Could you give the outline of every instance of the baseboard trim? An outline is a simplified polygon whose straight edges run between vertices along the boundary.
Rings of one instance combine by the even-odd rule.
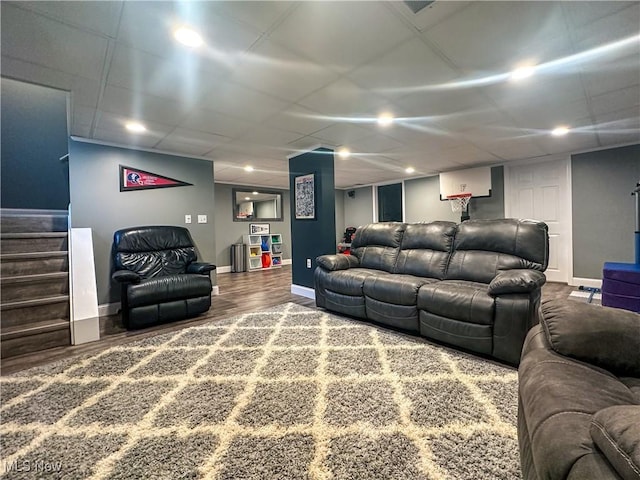
[[[98,306],[98,313],[100,317],[108,316],[117,314],[120,309],[121,304],[118,301],[117,303],[113,303],[103,304]]]
[[[292,263],[292,259],[283,259],[282,261],[282,265],[291,265]]]
[[[216,296],[219,295],[220,295],[219,286],[215,285],[216,286],[212,286],[212,295]]]
[[[292,294],[301,296],[315,300],[315,289],[304,286],[292,284],[291,287],[291,292]]]
[[[572,277],[569,284],[573,286],[583,286],[597,288],[602,288],[602,280],[600,279],[585,278],[577,277]]]
[[[591,292],[587,291],[580,291],[579,290],[571,292],[570,296],[573,297],[584,298],[588,298],[591,296]],[[603,296],[599,293],[594,293],[592,297],[592,299],[601,301],[602,297]]]
[[[230,265],[228,266],[217,266],[216,270],[216,274],[232,273],[231,272],[231,267]]]

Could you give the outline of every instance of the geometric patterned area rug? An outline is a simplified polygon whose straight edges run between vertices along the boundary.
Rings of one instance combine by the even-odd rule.
[[[0,436],[2,451],[2,478],[19,479],[48,478],[81,479],[169,479],[192,478],[229,480],[350,479],[373,480],[520,479],[516,426],[517,404],[517,370],[429,343],[425,340],[291,303],[118,346],[101,352],[19,372],[0,379],[2,402]]]

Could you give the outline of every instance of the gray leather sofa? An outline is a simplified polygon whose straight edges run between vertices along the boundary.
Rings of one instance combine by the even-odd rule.
[[[522,473],[525,480],[640,480],[640,315],[623,310],[568,301],[551,300],[542,304],[541,323],[531,329],[526,339],[519,368],[519,397],[518,430]]]
[[[518,364],[525,334],[536,323],[542,287],[546,279],[543,273],[548,263],[548,230],[546,224],[530,220],[501,219],[497,220],[474,220],[461,223],[441,222],[411,224],[390,222],[371,224],[358,228],[351,246],[351,255],[324,255],[317,258],[317,267],[314,273],[316,303],[319,307],[398,328],[465,349],[494,357],[511,364]]]

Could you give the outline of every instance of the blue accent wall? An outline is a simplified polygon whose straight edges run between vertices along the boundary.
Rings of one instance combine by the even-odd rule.
[[[1,84],[2,107],[1,112],[1,204],[3,208],[48,209],[67,209],[70,200],[68,161],[59,159],[68,153],[67,110],[67,93],[62,91],[8,79],[2,77]]]
[[[290,210],[291,220],[292,255],[292,284],[313,288],[313,272],[316,266],[316,257],[325,254],[336,254],[335,197],[334,164],[333,151],[325,148],[320,148],[313,151],[304,153],[289,159],[289,169],[291,200]],[[314,220],[296,220],[295,215],[295,177],[308,174],[315,174],[315,204],[316,214]],[[311,259],[311,268],[307,268],[306,259]]]

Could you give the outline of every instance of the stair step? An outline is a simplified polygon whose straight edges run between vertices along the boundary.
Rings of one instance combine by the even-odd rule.
[[[3,328],[1,336],[0,347],[0,357],[5,358],[61,346],[67,346],[71,344],[70,326],[69,321],[49,321],[35,322],[25,325],[20,325],[7,328]]]
[[[46,305],[58,303],[69,300],[69,295],[60,295],[58,296],[52,296],[44,298],[38,299],[25,300],[2,303],[0,306],[1,311],[11,310],[19,308],[31,307],[38,306]]]
[[[3,254],[35,252],[44,252],[63,251],[68,250],[68,236],[67,232],[45,232],[33,233],[1,233],[0,238],[1,250]]]
[[[70,328],[70,323],[68,320],[58,319],[52,320],[45,320],[37,322],[33,322],[26,324],[3,328],[0,334],[1,341],[34,335],[41,333],[51,332],[54,331],[68,329]]]
[[[0,305],[1,312],[0,317],[0,322],[2,329],[8,328],[33,322],[38,322],[48,320],[60,320],[67,321],[70,317],[70,304],[68,295],[61,295],[33,301],[27,301],[11,302],[7,304]]]
[[[53,273],[18,276],[4,277],[1,279],[0,288],[1,293],[0,297],[3,303],[61,295],[65,295],[69,293],[69,278],[67,272],[57,272]]]
[[[64,251],[56,252],[29,252],[4,254],[0,255],[0,270],[2,277],[48,273],[63,272],[68,271],[68,252]]]
[[[0,213],[0,227],[3,233],[13,232],[17,233],[32,232],[56,232],[68,230],[68,211],[52,210],[48,211],[36,210],[4,209]]]

